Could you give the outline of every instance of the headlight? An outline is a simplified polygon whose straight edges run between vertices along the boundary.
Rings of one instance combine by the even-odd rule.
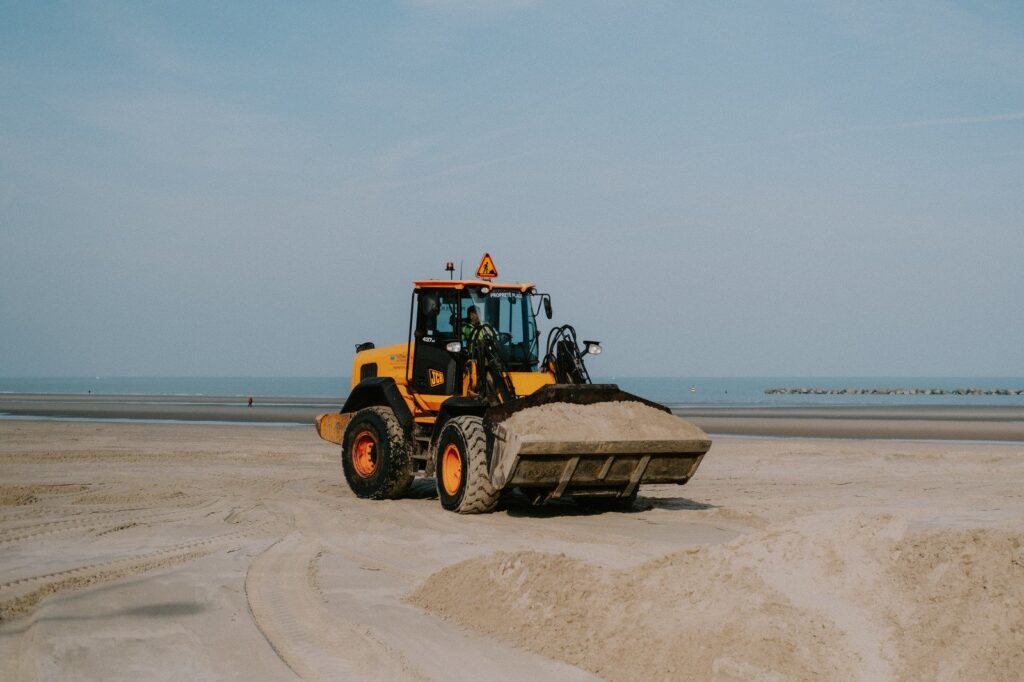
[[[446,344],[445,348],[448,352],[453,353],[459,353],[462,348],[462,343],[458,341],[454,341]]]
[[[602,349],[599,342],[595,341],[584,341],[585,351],[587,354],[596,355],[601,353]]]

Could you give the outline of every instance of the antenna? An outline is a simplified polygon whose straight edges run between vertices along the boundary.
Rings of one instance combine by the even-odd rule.
[[[464,261],[460,260],[459,273],[460,271],[460,280],[464,279],[463,278],[463,262]]]

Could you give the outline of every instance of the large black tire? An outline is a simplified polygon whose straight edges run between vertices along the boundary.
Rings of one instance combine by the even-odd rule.
[[[489,479],[487,463],[487,441],[482,419],[475,416],[460,416],[453,418],[445,424],[440,434],[435,455],[435,467],[438,494],[442,505],[445,509],[464,514],[486,513],[495,510],[500,495]],[[456,461],[459,469],[456,477],[454,468]]]
[[[358,497],[376,499],[396,499],[404,496],[410,488],[415,474],[413,461],[410,455],[409,439],[392,410],[387,407],[375,406],[359,410],[347,425],[342,447],[342,464],[347,483]]]

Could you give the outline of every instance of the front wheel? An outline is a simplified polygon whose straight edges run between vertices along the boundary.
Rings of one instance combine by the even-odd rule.
[[[404,430],[390,408],[376,406],[362,409],[353,416],[346,430],[342,448],[342,461],[345,477],[351,489],[358,497],[377,499],[394,499],[402,497],[408,490],[414,478],[413,462],[410,456],[408,441]]]
[[[435,464],[438,495],[444,509],[464,514],[492,512],[497,505],[499,494],[489,479],[487,463],[487,443],[482,418],[473,416],[461,416],[453,418],[445,424],[438,439]]]

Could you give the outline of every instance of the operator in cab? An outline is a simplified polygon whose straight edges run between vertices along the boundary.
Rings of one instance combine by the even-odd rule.
[[[480,327],[480,320],[476,305],[471,305],[467,310],[467,319],[463,321],[461,330],[462,334],[462,339],[464,346],[468,344],[476,328]]]

